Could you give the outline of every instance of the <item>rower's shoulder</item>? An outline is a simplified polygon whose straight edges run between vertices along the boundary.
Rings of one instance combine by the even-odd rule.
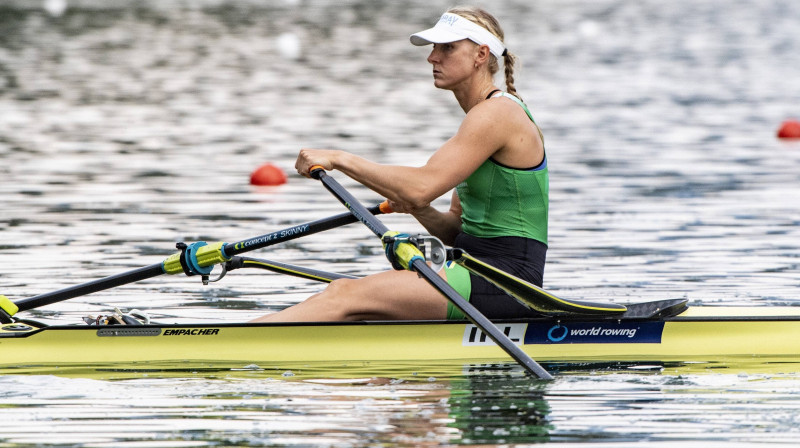
[[[467,115],[475,115],[487,120],[507,120],[510,118],[516,118],[530,120],[527,113],[527,107],[522,102],[508,96],[504,95],[490,98],[481,102],[472,108]]]
[[[475,110],[493,110],[504,109],[508,108],[513,107],[519,108],[515,101],[504,94],[505,95],[497,95],[482,101],[472,108]]]
[[[473,107],[467,112],[464,122],[490,124],[495,125],[506,120],[509,115],[514,113],[512,107],[522,110],[518,106],[514,105],[513,100],[499,101],[497,97],[482,101]]]

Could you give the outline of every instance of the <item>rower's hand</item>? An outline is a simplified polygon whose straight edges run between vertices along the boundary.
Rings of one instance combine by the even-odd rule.
[[[299,153],[296,162],[295,167],[298,173],[306,177],[310,177],[310,169],[314,166],[320,166],[327,171],[335,169],[333,161],[336,150],[317,149],[303,148]]]

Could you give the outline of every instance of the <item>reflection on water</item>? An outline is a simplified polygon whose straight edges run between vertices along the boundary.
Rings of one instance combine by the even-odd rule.
[[[186,371],[172,375],[140,374],[127,379],[103,380],[79,377],[47,376],[7,376],[0,378],[0,412],[6,424],[1,434],[6,446],[53,444],[89,446],[119,446],[132,441],[146,441],[147,446],[236,446],[271,445],[326,446],[388,444],[406,446],[439,445],[485,445],[531,443],[574,443],[602,441],[625,447],[630,442],[647,440],[658,446],[699,441],[748,445],[752,443],[794,444],[798,412],[795,392],[800,389],[797,375],[729,374],[672,375],[655,370],[635,373],[563,374],[553,383],[533,383],[517,369],[504,366],[475,366],[454,376],[433,377],[414,374],[398,377],[353,377],[318,379],[294,377],[291,370],[276,377],[257,368],[234,371]],[[41,432],[43,422],[49,430]]]
[[[249,172],[267,160],[291,172],[296,151],[305,145],[343,148],[386,163],[418,164],[455,131],[462,116],[450,94],[432,88],[426,50],[408,45],[407,35],[430,25],[450,1],[207,0],[199,1],[4,0],[0,10],[0,291],[14,300],[161,261],[179,241],[235,241],[343,211],[319,185],[295,175],[281,188],[249,187]],[[688,297],[692,303],[798,304],[800,239],[800,145],[773,138],[782,119],[800,114],[799,6],[787,0],[677,1],[496,1],[490,6],[505,26],[509,46],[523,61],[515,81],[545,133],[552,176],[551,240],[545,286],[569,297],[623,301]],[[6,423],[0,433],[3,446],[55,445],[78,446],[416,445],[589,442],[673,444],[793,443],[798,421],[796,367],[767,365],[742,367],[640,366],[556,366],[558,380],[547,385],[529,381],[514,367],[347,369],[328,367],[270,370],[241,366],[235,370],[87,374],[73,370],[0,376],[0,413]],[[158,278],[44,307],[28,314],[46,322],[80,322],[83,315],[105,313],[115,307],[145,309],[160,321],[242,321],[303,299],[321,286],[290,277],[239,271],[208,287],[186,277]],[[380,246],[366,229],[353,225],[268,249],[268,258],[359,275],[387,268]],[[340,175],[338,179],[369,204],[380,199]],[[387,216],[388,226],[408,231],[421,230],[403,216]]]

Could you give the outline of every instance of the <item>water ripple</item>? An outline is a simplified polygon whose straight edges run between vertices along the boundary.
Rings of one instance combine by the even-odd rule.
[[[408,34],[430,25],[449,1],[208,0],[196,1],[49,0],[5,0],[0,8],[0,292],[15,300],[162,261],[180,241],[235,241],[344,211],[320,186],[293,173],[294,158],[299,147],[340,147],[386,163],[418,165],[456,130],[462,115],[450,94],[433,90],[425,50],[408,45]],[[779,122],[798,113],[800,65],[797,4],[786,0],[678,1],[604,1],[537,2],[502,0],[491,5],[504,25],[509,48],[521,58],[516,84],[545,133],[551,176],[551,226],[545,286],[567,297],[621,301],[686,297],[694,304],[799,305],[800,203],[800,145],[773,138]],[[12,372],[0,378],[0,443],[4,446],[322,446],[558,443],[574,447],[602,441],[617,446],[742,446],[796,444],[798,422],[796,365],[547,366],[559,374],[548,386],[529,381],[514,366],[233,366],[229,369],[169,368],[147,372],[61,370]],[[238,272],[208,287],[188,278],[158,278],[37,309],[28,315],[44,322],[81,322],[81,316],[122,308],[145,308],[155,319],[179,322],[241,321],[291,305],[320,290],[320,285],[272,274]],[[387,269],[380,245],[364,227],[353,225],[267,249],[268,258],[354,275]],[[248,186],[249,172],[267,160],[289,172],[288,184],[269,188]],[[406,231],[423,230],[403,216],[385,216],[388,226]],[[338,179],[366,203],[380,200],[342,175]]]

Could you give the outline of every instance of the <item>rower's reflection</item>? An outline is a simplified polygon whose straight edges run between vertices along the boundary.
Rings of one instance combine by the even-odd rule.
[[[414,398],[414,415],[397,415],[390,419],[390,424],[396,428],[391,437],[395,441],[413,442],[414,446],[437,445],[444,442],[457,444],[486,445],[524,443],[540,443],[549,441],[552,428],[548,418],[550,408],[545,398],[548,383],[535,380],[524,374],[517,366],[501,365],[465,365],[464,375],[447,380],[437,380],[436,384],[441,386]]]
[[[518,372],[513,375],[506,371],[512,368],[504,365],[471,366],[464,377],[453,381],[450,388],[451,396],[448,400],[453,421],[449,426],[459,429],[460,443],[479,444],[544,442],[549,440],[549,432],[551,428],[548,422],[549,406],[544,397],[548,383],[534,380]]]

